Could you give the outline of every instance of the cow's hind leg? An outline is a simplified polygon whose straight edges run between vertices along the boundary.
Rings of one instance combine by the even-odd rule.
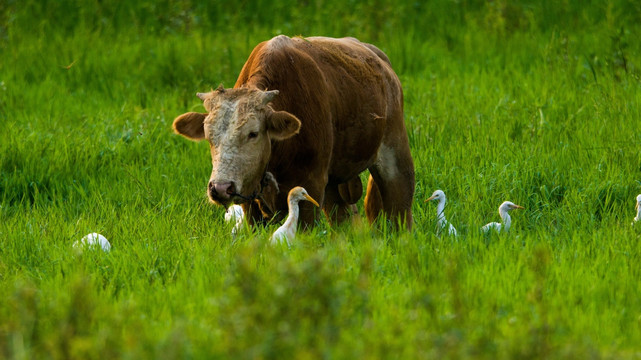
[[[318,208],[309,201],[299,201],[299,229],[304,230],[312,227],[319,218],[320,212]],[[309,195],[317,201],[322,207],[326,200],[326,196],[323,197],[325,186],[322,182],[304,182],[302,185],[307,191]]]
[[[412,206],[415,184],[414,166],[408,147],[392,147],[383,143],[379,148],[375,164],[369,169],[371,174],[368,186],[365,206],[368,219],[372,223],[377,217],[382,209],[387,218],[410,229],[412,224]]]

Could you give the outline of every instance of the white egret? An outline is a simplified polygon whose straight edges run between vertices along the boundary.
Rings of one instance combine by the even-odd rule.
[[[93,248],[99,248],[105,252],[109,252],[111,248],[111,245],[107,239],[102,235],[98,233],[90,233],[74,243],[73,248],[80,252],[86,247]]]
[[[226,212],[224,217],[226,222],[234,221],[236,223],[232,229],[232,237],[235,237],[238,232],[242,226],[242,223],[244,219],[244,212],[241,206],[234,204],[229,207]]]
[[[288,194],[288,205],[289,213],[285,223],[274,232],[271,238],[271,244],[281,243],[284,239],[289,247],[291,246],[291,242],[295,237],[298,223],[299,211],[299,201],[306,200],[311,202],[318,207],[319,205],[307,192],[303,187],[293,187]]]
[[[640,220],[641,220],[641,194],[638,194],[636,198],[636,204],[635,206],[637,213],[636,217],[634,219],[633,225],[634,224]]]
[[[425,202],[434,200],[438,200],[437,209],[437,237],[443,229],[447,229],[447,233],[451,236],[457,236],[457,232],[453,225],[445,219],[444,211],[446,200],[446,196],[442,190],[436,190]]]
[[[500,205],[499,210],[499,214],[502,220],[502,223],[492,222],[485,225],[481,228],[483,232],[487,232],[493,229],[500,233],[501,232],[508,232],[511,225],[511,218],[508,212],[515,209],[524,209],[524,207],[515,204],[509,201],[505,201]]]

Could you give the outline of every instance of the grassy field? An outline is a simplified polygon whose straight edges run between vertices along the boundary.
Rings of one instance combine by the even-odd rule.
[[[637,1],[436,1],[428,3],[408,1],[243,1],[230,2],[154,1],[10,1],[0,2],[0,358],[32,359],[39,358],[405,358],[641,358],[641,227],[631,226],[636,195],[641,191],[641,7]],[[253,45],[281,33],[289,35],[353,36],[375,44],[388,54],[404,86],[406,122],[417,172],[413,232],[400,234],[367,225],[332,228],[325,222],[299,238],[291,251],[265,246],[273,227],[245,232],[233,243],[221,208],[209,204],[204,194],[211,167],[207,144],[190,142],[170,132],[173,118],[186,111],[202,111],[201,102],[193,95],[220,84],[231,87]],[[461,235],[458,239],[435,237],[436,205],[422,202],[438,187],[448,194],[446,213]],[[506,199],[526,207],[514,213],[511,233],[484,237],[478,230],[485,222],[498,221],[497,206]],[[113,251],[74,253],[71,244],[89,232],[102,232],[111,242]]]

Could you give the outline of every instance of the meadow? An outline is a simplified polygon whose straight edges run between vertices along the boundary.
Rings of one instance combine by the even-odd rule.
[[[637,1],[404,1],[214,1],[10,0],[0,2],[0,358],[22,359],[187,358],[404,358],[554,358],[641,359],[641,227],[631,225],[641,184],[641,7]],[[275,226],[245,231],[233,242],[221,208],[208,203],[204,193],[212,166],[207,144],[188,141],[170,131],[174,116],[204,109],[195,94],[221,84],[231,88],[253,46],[278,34],[312,36],[354,36],[386,51],[404,87],[406,124],[416,168],[415,221],[412,232],[391,232],[384,224],[331,227],[324,221],[300,236],[291,250],[272,248],[266,243]],[[449,201],[445,211],[461,235],[457,238],[435,236],[436,205],[423,202],[436,189],[444,189]],[[487,222],[498,221],[497,207],[505,199],[526,207],[514,213],[510,233],[485,237],[478,229]],[[72,243],[91,231],[103,233],[112,243],[112,252],[73,252]]]

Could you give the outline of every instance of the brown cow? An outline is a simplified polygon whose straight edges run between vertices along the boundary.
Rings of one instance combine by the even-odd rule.
[[[359,174],[368,168],[370,173],[364,208],[371,223],[382,210],[388,217],[410,228],[412,223],[411,208],[415,185],[414,167],[403,117],[403,97],[401,85],[386,55],[376,47],[353,38],[336,39],[323,37],[291,38],[281,35],[257,45],[246,62],[233,89],[219,88],[208,93],[198,93],[208,113],[187,113],[176,117],[173,125],[175,132],[193,140],[207,139],[210,144],[213,168],[208,188],[208,196],[214,202],[227,206],[231,203],[241,203],[251,224],[277,214],[276,222],[287,214],[287,194],[294,186],[302,186],[318,201],[329,218],[337,223],[345,220],[363,193]],[[306,226],[312,224],[316,215],[311,204],[303,203],[299,220]],[[269,185],[275,177],[278,184]]]

